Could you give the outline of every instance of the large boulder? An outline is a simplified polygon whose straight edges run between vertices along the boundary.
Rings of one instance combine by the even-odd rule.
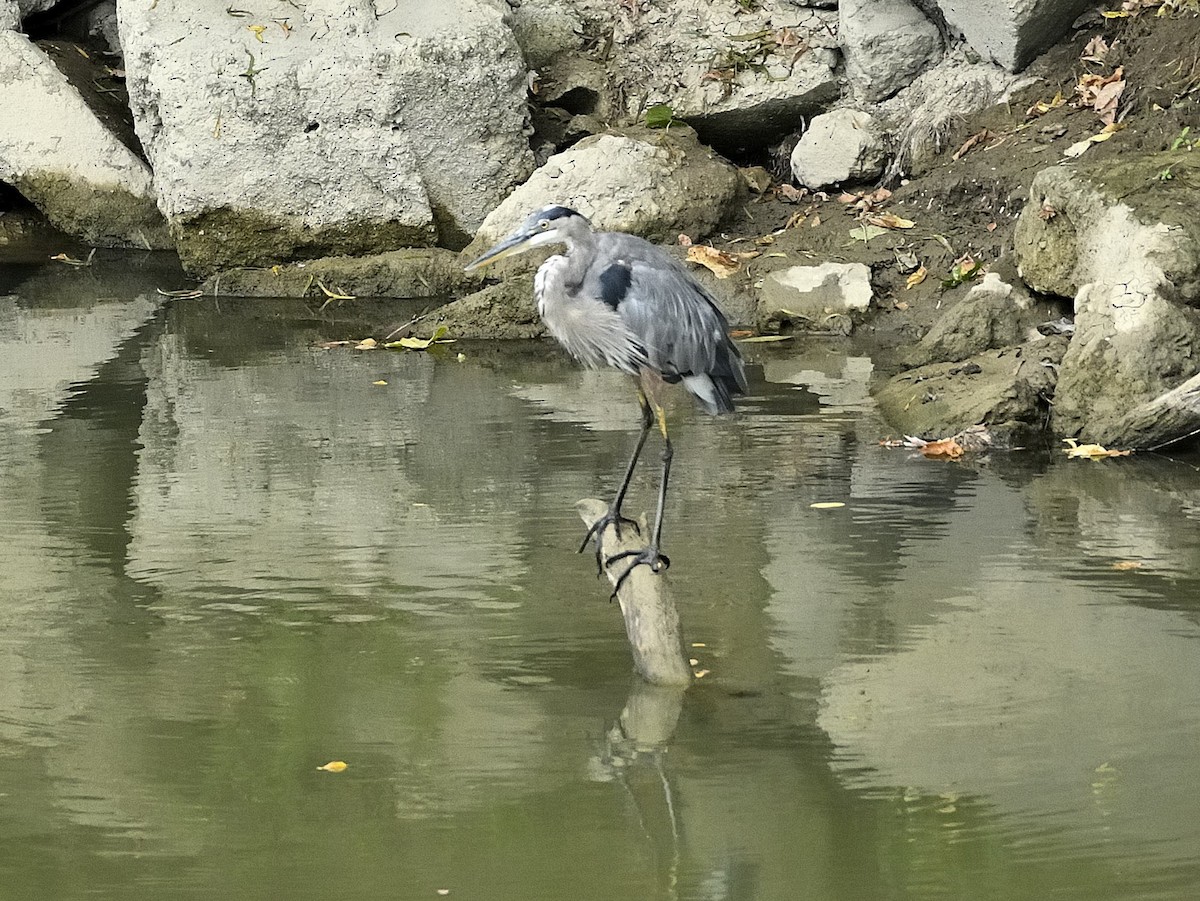
[[[585,138],[569,150],[553,156],[486,218],[466,254],[480,253],[508,233],[532,211],[554,203],[570,207],[588,217],[597,229],[630,232],[656,241],[674,241],[681,231],[696,239],[712,232],[738,195],[742,185],[737,169],[700,144],[687,126],[673,126],[667,131],[638,128]]]
[[[848,80],[858,99],[867,102],[876,102],[893,95],[906,86],[923,70],[940,59],[943,44],[938,28],[909,0],[840,0],[839,38],[845,58]]]
[[[1193,214],[1200,202],[1200,163],[1184,152],[1136,155],[1114,162],[1057,166],[1038,172],[1015,231],[1016,250],[1023,278],[1036,290],[1075,298],[1075,333],[1063,361],[1051,423],[1057,433],[1107,444],[1145,447],[1167,439],[1148,417],[1130,417],[1130,412],[1172,397],[1188,406],[1176,411],[1175,429],[1180,436],[1200,426],[1200,415],[1191,393],[1170,394],[1200,371],[1200,225]]]
[[[227,3],[208,0],[166,8],[159,4],[120,2],[118,10],[131,102],[139,135],[154,169],[160,204],[169,221],[186,268],[203,273],[237,264],[269,264],[286,258],[369,253],[407,245],[463,246],[492,208],[533,168],[526,137],[526,80],[521,53],[497,6],[485,0],[421,0],[380,9],[367,0],[313,2],[287,9],[285,19],[230,15]]]
[[[793,150],[791,157],[792,174],[799,184],[817,190],[840,184],[875,180],[883,171],[886,157],[881,124],[867,112],[846,108],[816,116]]]
[[[143,160],[114,136],[98,120],[86,102],[44,52],[17,31],[0,31],[0,180],[12,185],[36,205],[55,226],[96,246],[159,248],[172,246],[169,235],[155,203],[151,172]]]
[[[935,0],[949,28],[963,36],[969,45],[985,57],[1013,72],[1019,71],[1066,33],[1074,21],[1086,10],[1097,5],[1091,0],[971,0]]]
[[[597,108],[612,107],[615,120],[630,122],[640,119],[647,106],[668,104],[676,116],[694,126],[705,142],[725,151],[761,146],[799,128],[803,119],[818,112],[838,96],[837,11],[807,9],[779,0],[746,3],[675,0],[669,3],[616,4],[605,0],[566,0],[585,20],[590,34],[605,48],[603,63],[612,78],[598,99]],[[595,92],[595,84],[570,82],[588,73],[554,63],[542,74],[568,94],[577,88]]]
[[[882,416],[904,434],[933,439],[953,435],[977,423],[987,426],[996,445],[1022,444],[1044,429],[1049,397],[1053,396],[1057,368],[1066,348],[1066,338],[1057,336],[1036,339],[1014,348],[987,350],[964,361],[936,363],[910,370],[889,380],[874,395]]]

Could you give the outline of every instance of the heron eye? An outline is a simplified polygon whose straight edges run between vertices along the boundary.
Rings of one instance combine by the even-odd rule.
[[[550,227],[550,220],[546,219],[541,219],[538,224],[542,230],[548,230]]]

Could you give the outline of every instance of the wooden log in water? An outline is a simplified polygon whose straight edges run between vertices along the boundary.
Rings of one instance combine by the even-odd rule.
[[[662,574],[655,574],[646,566],[637,566],[623,583],[617,595],[633,657],[635,667],[642,678],[655,685],[687,686],[693,677],[682,642],[678,613]],[[612,525],[605,529],[601,538],[602,559],[607,559],[620,552],[641,549],[645,544],[646,525],[642,523],[642,536],[629,526],[622,527],[620,538]],[[589,528],[607,512],[609,506],[601,500],[590,498],[577,502],[576,507],[583,521]],[[626,558],[604,567],[610,583],[614,585],[630,564]]]

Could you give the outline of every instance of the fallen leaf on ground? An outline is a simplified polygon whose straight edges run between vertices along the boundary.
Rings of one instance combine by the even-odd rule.
[[[872,224],[865,223],[850,230],[850,235],[851,239],[861,241],[866,243],[874,238],[888,233],[888,229]]]
[[[345,761],[335,760],[320,766],[316,770],[334,773],[339,773],[344,771],[348,768],[348,764]]]
[[[1081,56],[1081,61],[1102,64],[1109,51],[1109,46],[1102,36],[1096,34],[1088,43],[1085,47]]]
[[[782,202],[791,203],[798,203],[804,199],[807,195],[807,191],[803,189],[798,189],[792,185],[784,184],[779,184],[776,189],[776,195]]]
[[[1056,93],[1055,97],[1050,101],[1039,101],[1026,110],[1026,118],[1033,118],[1041,116],[1063,105],[1065,99],[1060,91]]]
[[[1084,140],[1077,142],[1069,147],[1064,152],[1064,156],[1073,159],[1079,157],[1094,144],[1109,140],[1111,136],[1125,126],[1118,124],[1106,125],[1104,129]]]
[[[866,217],[867,222],[874,225],[889,229],[909,229],[915,227],[915,222],[891,213],[886,213],[882,214],[871,214]]]
[[[1115,121],[1119,100],[1126,86],[1122,67],[1117,67],[1113,72],[1106,76],[1091,73],[1083,75],[1075,85],[1076,105],[1093,109],[1107,125]]]
[[[985,144],[992,136],[990,131],[985,128],[969,137],[955,152],[951,158],[956,161],[978,146]]]
[[[687,260],[701,265],[713,272],[720,279],[726,278],[739,270],[742,262],[736,256],[707,245],[693,245],[688,249]]]
[[[1125,450],[1108,449],[1098,444],[1080,444],[1074,439],[1063,439],[1070,446],[1063,451],[1070,458],[1084,458],[1094,460],[1099,460],[1105,458],[1130,455],[1133,451]]]
[[[928,269],[922,264],[917,270],[909,275],[906,280],[906,290],[911,289],[925,281],[928,275]]]
[[[773,343],[790,340],[792,339],[793,335],[758,335],[737,340],[741,343]]]

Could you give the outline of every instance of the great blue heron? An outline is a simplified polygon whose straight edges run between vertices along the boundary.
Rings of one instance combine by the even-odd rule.
[[[633,558],[614,585],[614,596],[635,566],[646,565],[656,574],[669,567],[669,559],[660,552],[664,507],[673,452],[664,411],[658,399],[664,384],[682,383],[708,414],[730,413],[734,408],[732,396],[747,392],[742,355],[728,335],[728,322],[708,292],[677,262],[654,245],[638,237],[622,233],[594,231],[588,219],[573,210],[555,204],[533,213],[510,235],[467,266],[470,271],[510,255],[547,244],[565,244],[566,254],[551,256],[537,271],[533,287],[539,313],[550,333],[578,360],[592,369],[608,365],[635,376],[643,426],[620,487],[606,515],[591,526],[580,547],[581,552],[595,535],[597,562],[601,564],[600,538],[606,526],[634,522],[620,515],[622,504],[652,424],[656,421],[664,442],[657,508],[651,539],[645,549],[621,552],[605,562]]]

